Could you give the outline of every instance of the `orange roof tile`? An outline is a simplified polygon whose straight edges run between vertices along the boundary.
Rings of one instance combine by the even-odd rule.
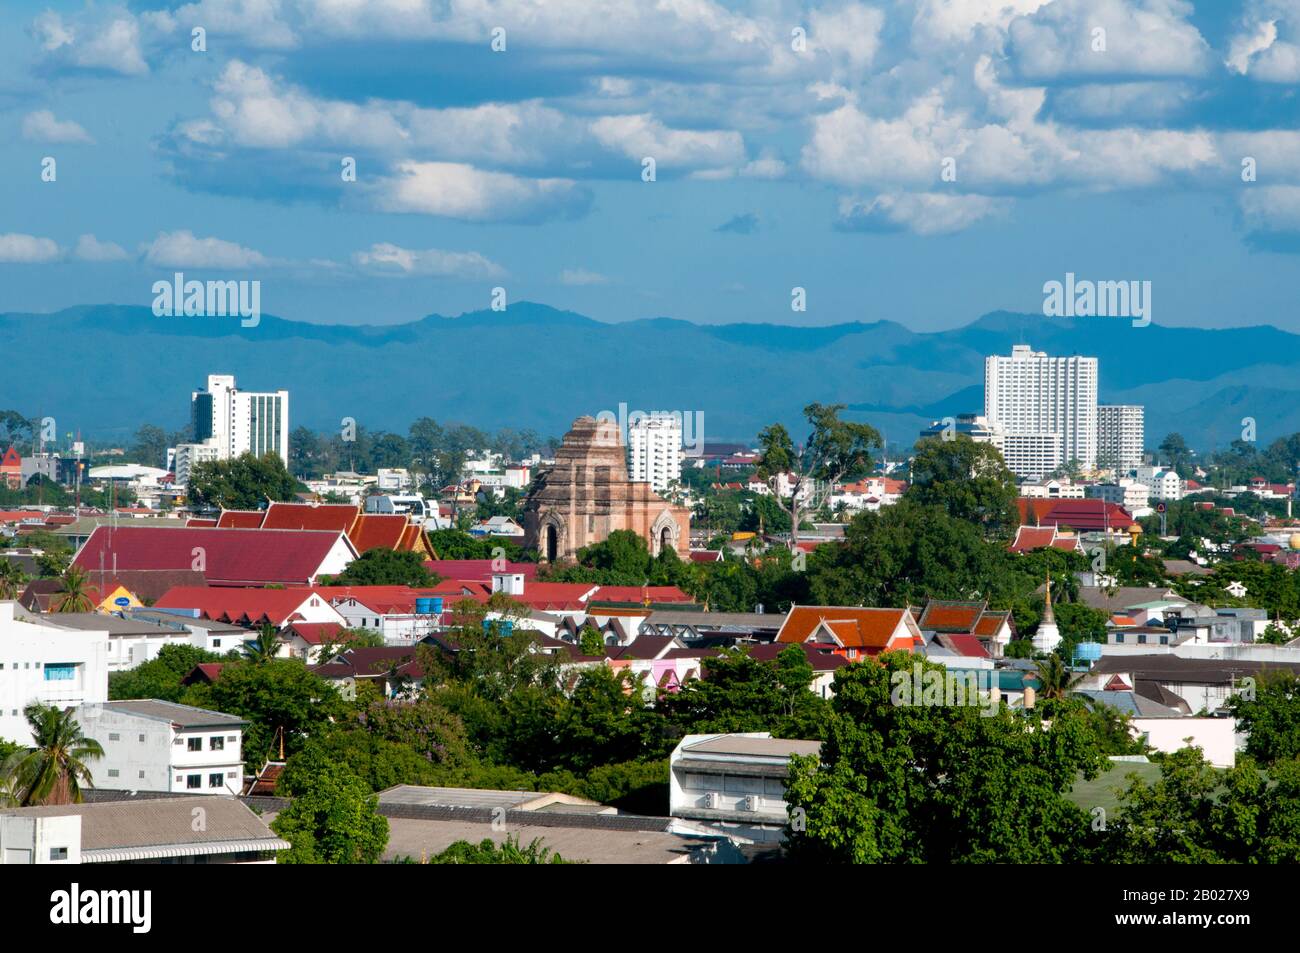
[[[800,644],[807,641],[824,622],[845,648],[862,648],[879,651],[888,647],[891,639],[901,625],[913,632],[913,642],[919,637],[919,632],[912,631],[914,624],[907,609],[825,606],[796,606],[791,608],[776,638],[778,642]]]

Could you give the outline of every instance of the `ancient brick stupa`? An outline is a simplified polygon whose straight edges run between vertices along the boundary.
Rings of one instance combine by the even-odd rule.
[[[673,505],[656,494],[648,483],[629,481],[625,453],[616,421],[583,416],[576,420],[557,451],[555,465],[541,472],[524,506],[525,545],[537,549],[544,560],[573,559],[580,548],[604,541],[614,530],[632,530],[645,538],[651,553],[657,555],[666,545],[685,559],[689,551],[689,513],[685,508]]]

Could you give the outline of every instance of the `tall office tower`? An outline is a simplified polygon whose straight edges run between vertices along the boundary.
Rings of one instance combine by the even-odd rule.
[[[1086,470],[1094,468],[1097,460],[1097,359],[1089,357],[1050,357],[1044,352],[1034,352],[1029,345],[1014,345],[1011,356],[986,357],[985,416],[991,424],[1000,425],[1007,435],[1008,454],[1016,458],[1015,464],[1008,458],[1008,466],[1018,477],[1037,478],[1073,460]],[[1012,444],[1024,444],[1034,452],[1010,454]],[[1052,435],[1059,437],[1059,448],[1055,453],[1043,452],[1053,445]]]
[[[188,470],[194,463],[216,459],[227,459],[249,453],[259,456],[275,452],[288,466],[289,456],[289,391],[263,392],[240,391],[231,375],[209,375],[206,390],[192,392],[191,415],[195,442],[177,447],[177,483],[187,483]]]
[[[1144,407],[1140,405],[1099,405],[1097,409],[1098,418],[1097,458],[1099,467],[1111,469],[1120,474],[1125,474],[1142,464],[1144,449]]]
[[[682,454],[682,424],[680,415],[672,413],[654,413],[628,421],[629,477],[634,482],[649,482],[656,492],[663,493],[670,483],[680,481]]]

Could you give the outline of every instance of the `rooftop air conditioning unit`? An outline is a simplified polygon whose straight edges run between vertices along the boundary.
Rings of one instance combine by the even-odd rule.
[[[711,792],[703,796],[703,807],[709,809],[718,809],[720,798],[718,793],[714,792]]]
[[[752,813],[759,811],[759,797],[752,795],[743,798],[741,805],[743,811]]]

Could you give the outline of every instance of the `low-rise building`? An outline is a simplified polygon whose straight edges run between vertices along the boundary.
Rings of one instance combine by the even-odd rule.
[[[96,801],[77,804],[0,810],[0,863],[13,865],[119,863],[194,864],[274,863],[275,853],[290,848],[290,843],[276,836],[252,810],[236,799],[220,797],[169,797]]]
[[[18,616],[23,612],[14,601],[0,602],[0,738],[28,746],[33,743],[30,727],[23,713],[24,708],[32,702],[67,707],[108,700],[109,634],[105,629],[86,629],[60,625],[57,616]]]
[[[103,789],[200,793],[234,796],[240,793],[243,780],[242,738],[247,721],[236,716],[155,699],[140,699],[79,705],[74,714],[85,735],[99,742],[105,755],[90,764],[95,787]]]

